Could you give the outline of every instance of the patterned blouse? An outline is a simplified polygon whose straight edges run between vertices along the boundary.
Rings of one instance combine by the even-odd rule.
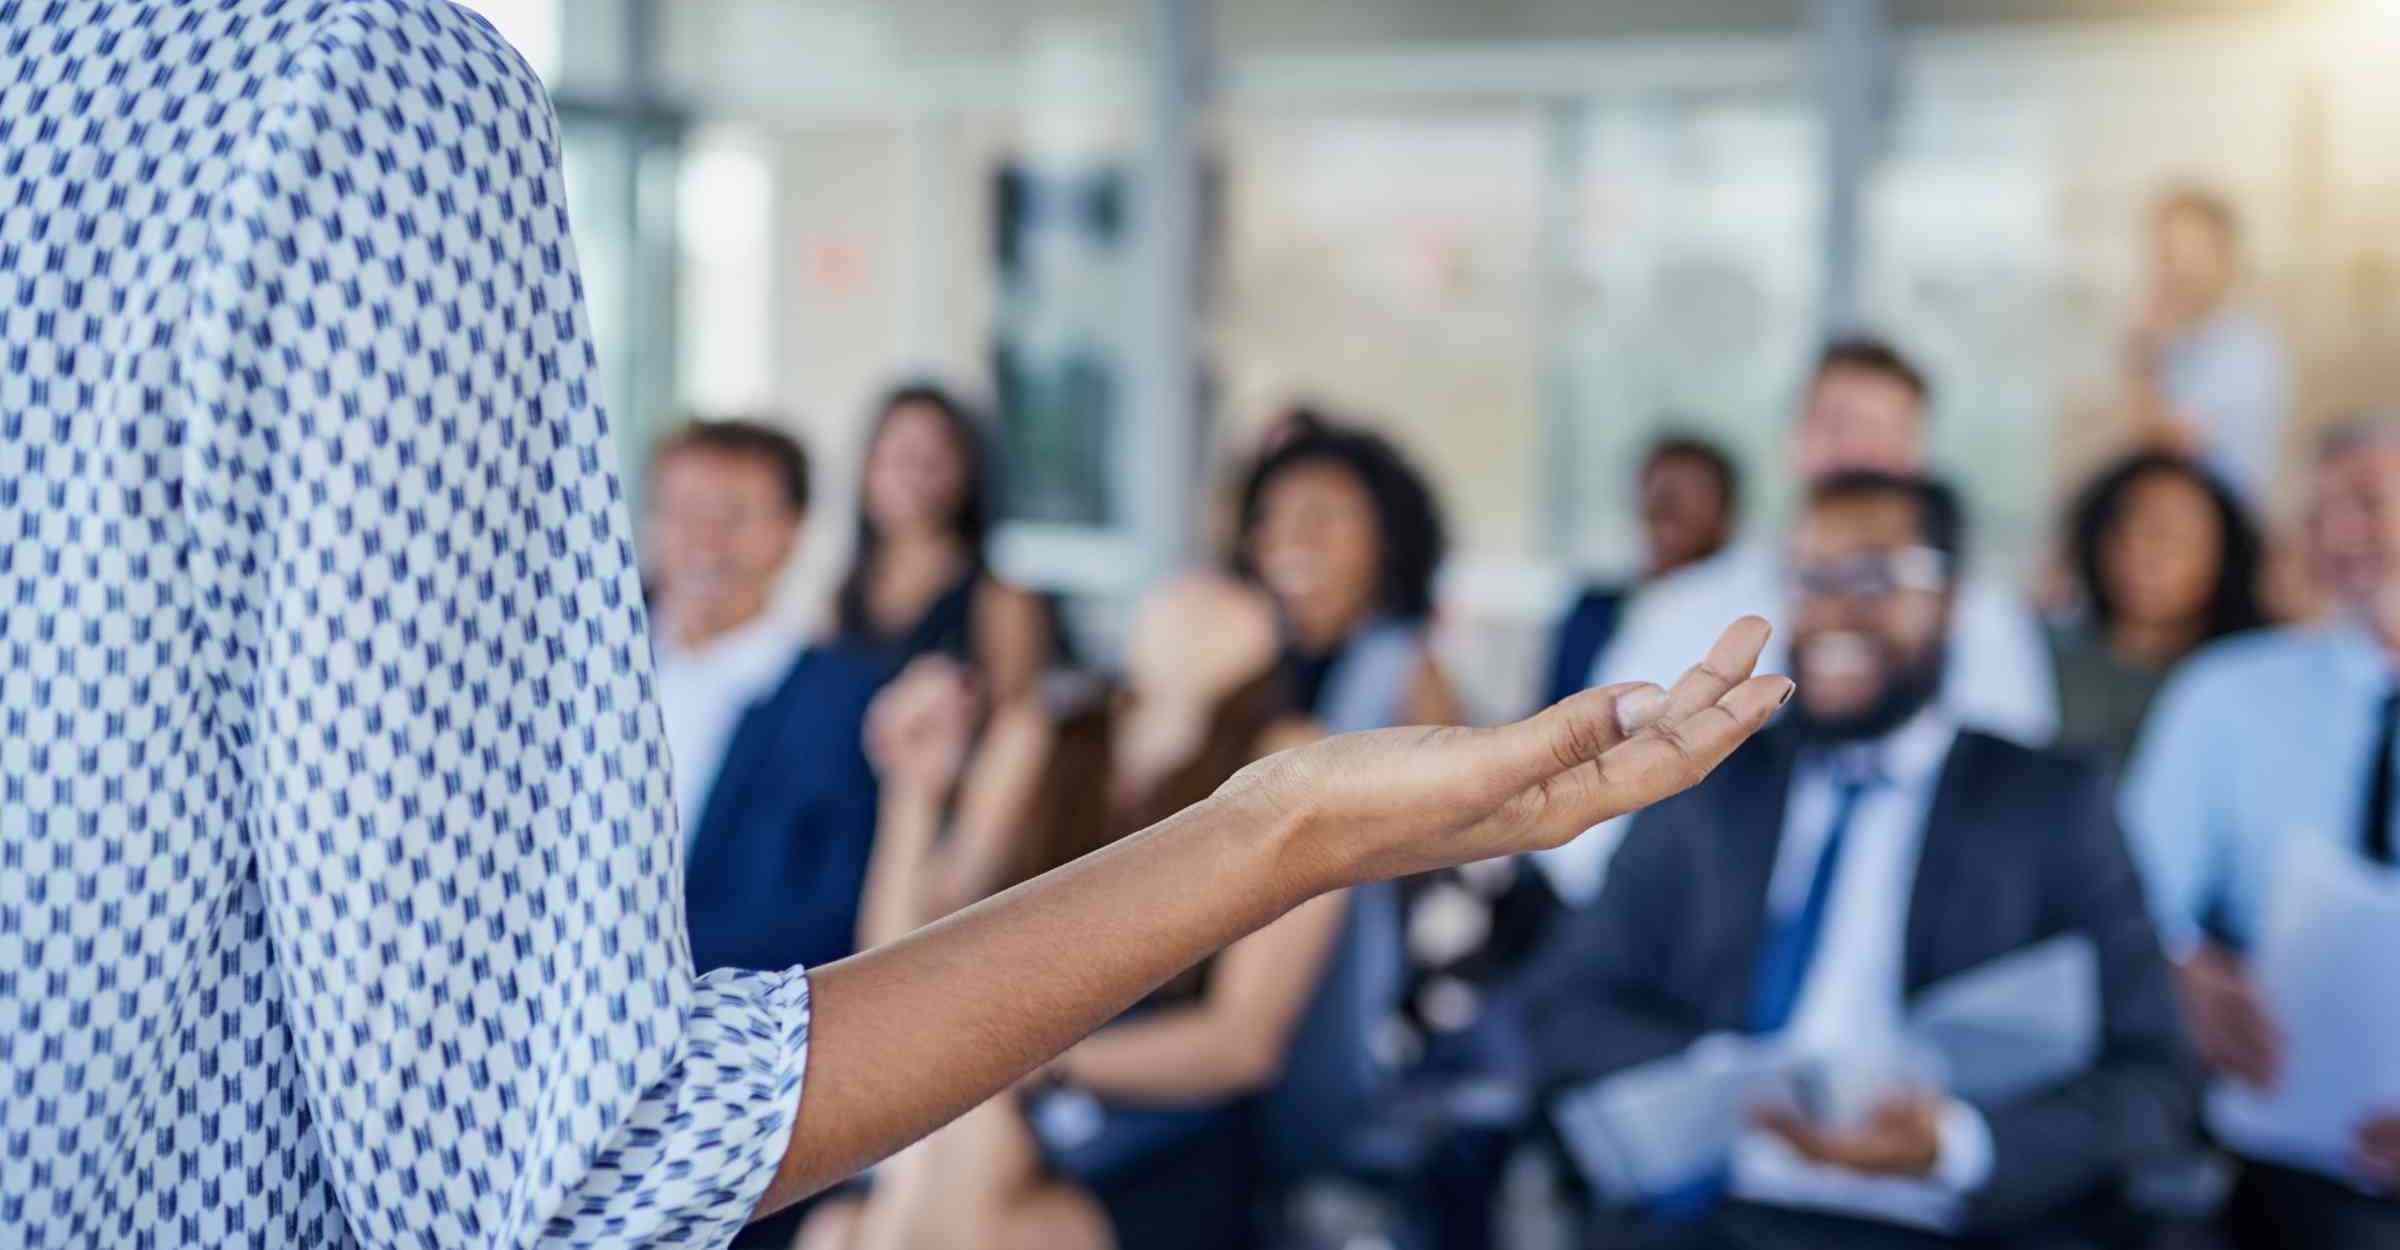
[[[0,1245],[50,1247],[722,1245],[749,1213],[783,1153],[802,1087],[810,1006],[802,973],[693,975],[680,893],[681,860],[639,590],[563,212],[556,128],[539,82],[485,23],[440,0],[0,0],[0,644]]]

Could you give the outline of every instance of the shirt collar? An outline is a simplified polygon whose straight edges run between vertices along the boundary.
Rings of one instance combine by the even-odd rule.
[[[1850,776],[1869,776],[1906,789],[1920,789],[1932,783],[1955,742],[1958,731],[1956,722],[1937,706],[1928,706],[1897,728],[1877,739],[1812,752],[1812,765]]]
[[[2318,633],[2342,683],[2388,692],[2400,685],[2393,672],[2393,665],[2384,647],[2367,624],[2352,614],[2345,613],[2318,628]]]
[[[662,638],[659,647],[661,663],[703,667],[755,680],[765,680],[788,663],[796,650],[801,635],[772,610],[694,648],[682,648]]]

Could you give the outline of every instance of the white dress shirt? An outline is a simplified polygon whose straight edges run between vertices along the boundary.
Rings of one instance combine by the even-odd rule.
[[[2393,663],[2368,625],[2346,616],[2325,624],[2261,631],[2216,644],[2185,662],[2153,706],[2119,795],[2124,824],[2170,955],[2187,958],[2213,926],[2240,945],[2258,942],[2267,920],[2267,898],[2289,841],[2320,840],[2354,852],[2367,804],[2382,701],[2396,688]],[[2228,1119],[2222,1091],[2210,1099],[2209,1117],[2219,1136],[2241,1152],[2349,1181],[2361,1181],[2354,1158],[2321,1156],[2257,1134],[2247,1123]]]
[[[1616,635],[1595,661],[1593,686],[1632,681],[1669,682],[1700,659],[1706,646],[1728,624],[1745,613],[1765,616],[1777,629],[1758,665],[1761,672],[1788,672],[1788,604],[1781,576],[1783,558],[1777,542],[1751,538],[1704,562],[1661,579],[1636,594]],[[2002,586],[1970,577],[1960,585],[1941,704],[1956,721],[2030,745],[2048,745],[2058,734],[2059,715],[2053,670],[2041,625],[2022,599]],[[1585,902],[1597,896],[1606,862],[1627,825],[1622,818],[1537,858],[1557,889],[1570,901]]]
[[[789,673],[806,645],[806,633],[771,611],[693,649],[676,648],[661,640],[657,662],[658,696],[662,711],[682,834],[688,854],[699,827],[706,802],[741,719],[754,704],[770,695]]]
[[[1841,849],[1816,946],[1795,1011],[1780,1040],[1792,1057],[1897,1068],[1901,1065],[1906,935],[1923,836],[1941,769],[1957,737],[1956,724],[1944,712],[1929,709],[1886,737],[1845,750],[1843,760],[1821,751],[1804,755],[1794,774],[1769,892],[1769,926],[1803,906],[1827,843],[1839,802],[1839,776],[1872,774],[1880,780],[1858,800]],[[1748,1133],[1735,1147],[1731,1193],[1747,1201],[1819,1209],[1928,1228],[1948,1228],[1956,1219],[1958,1201],[1988,1180],[1992,1164],[1991,1136],[1978,1111],[1952,1099],[1944,1107],[1938,1165],[1926,1180],[1874,1178],[1809,1163],[1764,1131]]]

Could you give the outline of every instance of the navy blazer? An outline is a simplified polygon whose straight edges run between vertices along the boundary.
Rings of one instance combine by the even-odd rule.
[[[1966,730],[1960,734],[1938,778],[1905,925],[1903,996],[2061,934],[2082,934],[2097,950],[2104,1036],[2094,1067],[2054,1088],[1998,1106],[1981,1106],[1994,1143],[1994,1174],[1968,1205],[1970,1223],[1986,1230],[2050,1218],[2119,1178],[2130,1162],[2184,1141],[2196,1102],[2165,963],[2103,774],[2075,759]],[[1572,919],[1528,977],[1528,1032],[1544,1078],[1555,1084],[1598,1076],[1671,1054],[1710,1032],[1745,1030],[1753,977],[1766,932],[1767,899],[1800,742],[1788,724],[1761,734],[1694,789],[1640,814],[1610,865],[1601,898]]]
[[[1545,707],[1589,688],[1596,660],[1615,635],[1630,593],[1623,585],[1605,585],[1586,588],[1556,628],[1542,701]]]
[[[686,869],[687,910],[695,966],[702,972],[725,967],[764,970],[828,963],[853,953],[860,901],[876,820],[876,783],[862,746],[865,713],[889,668],[852,652],[810,646],[769,696],[751,706],[739,721],[705,803]]]

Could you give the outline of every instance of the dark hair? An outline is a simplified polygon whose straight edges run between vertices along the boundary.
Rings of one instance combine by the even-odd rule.
[[[1963,554],[1966,526],[1964,508],[1958,493],[1946,483],[1930,477],[1895,474],[1877,470],[1845,470],[1825,478],[1811,489],[1808,502],[1811,509],[1837,503],[1896,498],[1915,504],[1923,545],[1941,553],[1950,565],[1950,580],[1955,584]]]
[[[2240,236],[2239,216],[2229,200],[2220,193],[2203,186],[2188,184],[2171,187],[2158,196],[2154,206],[2154,217],[2161,218],[2178,214],[2188,214],[2198,218],[2213,229],[2222,244],[2229,248],[2238,243]]]
[[[1837,338],[1827,343],[1820,353],[1811,376],[1811,387],[1838,369],[1854,369],[1882,375],[1900,383],[1914,395],[1921,405],[1929,404],[1932,398],[1931,385],[1925,374],[1906,356],[1884,339],[1863,335]]]
[[[691,419],[662,438],[651,458],[651,475],[675,455],[694,452],[749,458],[761,462],[775,474],[786,504],[794,513],[805,513],[811,501],[810,464],[804,448],[795,438],[762,419],[702,419]]]
[[[868,459],[902,410],[919,407],[936,413],[962,463],[962,488],[956,508],[947,523],[965,549],[971,572],[980,572],[984,568],[986,540],[990,526],[989,458],[978,418],[947,389],[926,380],[897,385],[880,399],[865,447]],[[844,635],[872,633],[872,624],[868,607],[868,578],[882,541],[873,524],[864,495],[865,458],[861,458],[861,489],[853,551],[836,597],[836,629]]]
[[[1683,459],[1695,462],[1715,480],[1729,521],[1737,517],[1740,509],[1741,477],[1739,469],[1727,452],[1716,443],[1695,435],[1671,433],[1657,438],[1645,453],[1640,472],[1643,478],[1665,461]]]
[[[1321,421],[1274,449],[1253,469],[1241,492],[1235,570],[1254,582],[1258,576],[1248,548],[1262,515],[1266,491],[1279,476],[1299,468],[1325,464],[1348,472],[1365,489],[1377,518],[1382,562],[1378,600],[1380,610],[1409,621],[1422,621],[1432,613],[1434,575],[1447,546],[1445,527],[1437,501],[1426,479],[1390,442],[1375,433]]]
[[[2267,623],[2257,592],[2264,555],[2260,533],[2234,492],[2206,468],[2188,459],[2164,452],[2144,452],[2120,460],[2085,488],[2072,509],[2070,543],[2074,571],[2082,586],[2094,624],[2103,631],[2114,625],[2120,611],[2101,568],[2101,550],[2108,532],[2122,519],[2133,489],[2146,480],[2162,475],[2183,479],[2200,488],[2211,503],[2222,537],[2222,554],[2214,587],[2206,606],[2201,641],[2209,641]]]

